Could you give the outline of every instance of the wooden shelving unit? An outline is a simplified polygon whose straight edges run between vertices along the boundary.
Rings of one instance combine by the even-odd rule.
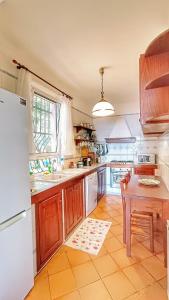
[[[167,30],[163,32],[152,41],[148,47],[145,53],[145,55],[146,57],[154,55],[158,55],[167,52],[169,52],[169,30]]]
[[[97,130],[93,129],[83,126],[79,125],[75,125],[72,127],[76,128],[77,133],[81,130],[87,130],[88,132],[92,132]]]
[[[93,140],[92,137],[92,132],[97,131],[94,129],[90,128],[80,125],[74,125],[73,127],[75,128],[77,133],[81,130],[86,130],[89,136],[89,139],[83,139],[83,138],[81,139],[75,138],[75,142],[77,146],[80,142],[95,142],[94,138]]]
[[[86,140],[88,139],[75,139],[76,146],[77,145],[81,142],[94,142],[96,141],[92,139]]]
[[[169,73],[165,74],[161,76],[160,77],[155,79],[147,84],[145,88],[146,90],[151,89],[159,88],[161,87],[165,87],[169,86]]]

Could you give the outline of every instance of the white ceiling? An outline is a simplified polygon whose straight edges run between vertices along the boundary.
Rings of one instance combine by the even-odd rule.
[[[99,96],[100,86],[100,79],[98,71],[100,66],[109,66],[112,68],[105,70],[105,94],[106,98],[114,103],[126,101],[129,102],[138,101],[139,97],[138,80],[138,62],[140,53],[143,53],[151,40],[161,32],[169,27],[169,0],[73,0],[7,0],[0,5],[0,23],[1,33],[17,47],[26,51],[36,58],[43,64],[46,65],[62,79],[78,91],[81,97],[93,105]],[[28,64],[25,60],[23,63]]]

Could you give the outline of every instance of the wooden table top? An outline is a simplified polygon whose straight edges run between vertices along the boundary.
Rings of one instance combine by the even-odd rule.
[[[130,180],[126,187],[125,191],[124,192],[125,197],[132,198],[135,196],[136,198],[141,197],[157,199],[165,200],[169,200],[169,191],[168,191],[166,186],[161,177],[154,176],[150,176],[146,175],[147,176],[136,175],[132,175]],[[151,178],[158,179],[160,182],[161,183],[157,186],[146,186],[139,183],[137,180],[141,178]]]

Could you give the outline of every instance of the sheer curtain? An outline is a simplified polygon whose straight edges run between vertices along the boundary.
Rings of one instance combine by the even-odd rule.
[[[71,106],[71,101],[64,96],[62,96],[60,100],[61,100],[60,122],[60,130],[59,134],[60,138],[60,151],[61,155],[66,156],[71,156],[75,154],[75,147],[73,129],[72,115]]]
[[[16,94],[22,97],[23,98],[27,101],[27,108],[28,126],[28,130],[29,148],[29,152],[34,154],[35,150],[33,145],[32,132],[32,93],[31,86],[32,78],[30,73],[23,69],[20,69],[18,73],[18,77],[16,90]]]

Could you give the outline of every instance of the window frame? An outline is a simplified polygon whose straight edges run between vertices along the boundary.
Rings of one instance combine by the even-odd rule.
[[[56,93],[49,89],[44,86],[43,86],[36,82],[33,82],[31,86],[31,93],[30,118],[31,126],[30,124],[31,143],[32,147],[31,148],[31,152],[30,154],[32,158],[41,157],[56,157],[56,155],[59,155],[59,147],[60,149],[59,140],[59,128],[57,134],[58,140],[56,143],[56,151],[54,152],[37,152],[37,150],[34,142],[33,133],[34,133],[33,128],[33,104],[34,94],[37,94],[42,97],[45,98],[50,101],[57,104],[60,104],[60,109],[61,111],[61,107],[62,101],[59,99],[61,95],[57,95]]]

